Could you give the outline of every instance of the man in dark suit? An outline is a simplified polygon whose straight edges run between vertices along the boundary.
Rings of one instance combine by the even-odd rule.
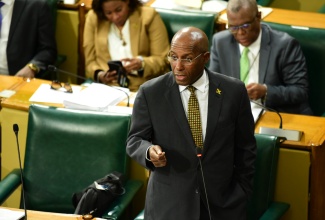
[[[304,56],[298,42],[286,33],[280,32],[273,30],[267,25],[261,23],[261,12],[258,11],[256,0],[230,0],[227,7],[228,30],[219,32],[214,35],[211,49],[211,56],[209,69],[223,74],[244,80],[240,76],[240,60],[243,54],[244,48],[248,48],[249,67],[247,71],[246,80],[247,78],[246,87],[250,99],[257,100],[261,99],[266,106],[282,112],[301,114],[312,114],[308,99],[308,80],[307,69]]]
[[[55,38],[55,30],[52,11],[51,10],[49,4],[46,0],[1,0],[4,4],[1,9],[3,19],[2,22],[0,44],[0,74],[14,75],[31,78],[40,76],[47,68],[48,64],[54,64],[57,54]]]
[[[205,69],[205,65],[209,60],[208,39],[204,32],[194,27],[182,28],[176,33],[171,42],[171,49],[168,55],[172,71],[145,83],[139,89],[133,108],[131,128],[127,142],[127,153],[140,164],[151,171],[147,189],[144,219],[149,220],[183,220],[216,219],[222,220],[237,219],[245,219],[247,201],[252,191],[252,184],[256,151],[256,145],[254,135],[254,123],[247,93],[244,84],[239,80],[215,73]],[[189,85],[194,87],[199,106],[201,129],[197,129],[203,142],[201,147],[192,136],[191,126],[187,119],[191,115],[187,112],[191,107]]]

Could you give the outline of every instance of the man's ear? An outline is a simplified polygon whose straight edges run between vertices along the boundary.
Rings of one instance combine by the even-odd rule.
[[[210,59],[210,52],[205,52],[203,55],[205,63],[208,63]]]

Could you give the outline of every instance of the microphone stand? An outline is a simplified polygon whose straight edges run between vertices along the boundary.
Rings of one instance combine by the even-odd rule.
[[[203,185],[205,196],[205,197],[207,204],[207,208],[209,216],[209,219],[212,220],[212,218],[210,210],[208,198],[206,188],[204,176],[203,171],[201,159],[202,155],[202,148],[198,147],[196,147],[197,156],[199,161],[200,169],[202,177]]]
[[[274,136],[283,137],[287,139],[287,140],[296,141],[300,141],[302,134],[302,132],[303,131],[282,129],[282,118],[281,114],[277,111],[271,108],[265,106],[255,101],[251,100],[249,100],[253,103],[259,106],[264,109],[269,111],[274,112],[279,116],[280,120],[279,128],[260,127],[259,132],[260,134],[264,134]]]
[[[18,151],[18,155],[20,171],[20,174],[22,186],[22,194],[24,209],[25,215],[24,219],[27,220],[27,212],[25,198],[25,191],[24,186],[25,186],[23,178],[23,172],[21,162],[20,151],[18,137],[18,133],[19,129],[18,124],[13,124],[13,130],[15,134],[16,138],[17,147]]]

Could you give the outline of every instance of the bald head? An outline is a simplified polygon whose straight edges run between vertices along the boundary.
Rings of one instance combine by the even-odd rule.
[[[257,5],[256,0],[229,0],[229,1],[227,5],[227,11],[229,11],[235,13],[239,12],[242,9],[247,9],[253,12],[257,12],[258,10],[258,9]]]
[[[174,47],[179,47],[191,49],[192,51],[205,52],[209,50],[209,42],[207,37],[205,33],[201,30],[195,27],[187,27],[180,29],[174,36],[171,42],[171,46]]]

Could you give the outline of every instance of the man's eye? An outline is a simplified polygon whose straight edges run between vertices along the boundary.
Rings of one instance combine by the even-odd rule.
[[[186,62],[191,63],[192,62],[192,58],[186,58],[186,60],[185,58]]]
[[[178,58],[176,56],[172,55],[171,57],[175,62]]]

